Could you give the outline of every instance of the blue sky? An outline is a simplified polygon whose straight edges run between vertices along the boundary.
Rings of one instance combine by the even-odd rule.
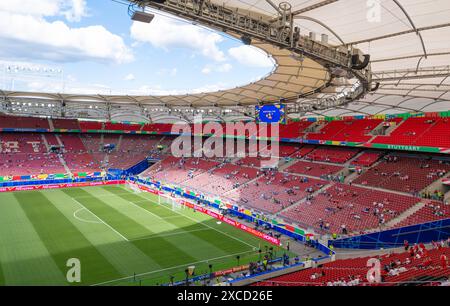
[[[238,86],[256,80],[273,70],[273,62],[262,52],[223,35],[158,13],[151,24],[133,23],[127,13],[127,6],[110,0],[14,0],[16,1],[0,1],[0,86],[4,89],[59,92],[150,94],[172,94],[210,91]]]

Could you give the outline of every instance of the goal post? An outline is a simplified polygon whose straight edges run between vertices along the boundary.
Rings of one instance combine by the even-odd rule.
[[[161,195],[161,193],[158,197],[158,204],[160,205],[164,205],[171,208],[174,211],[176,211],[184,209],[185,207],[182,202],[182,199],[180,198],[174,197],[170,195]]]
[[[126,188],[135,193],[141,193],[142,191],[139,187],[139,186],[133,183],[128,182],[124,185],[126,185]]]
[[[177,210],[181,210],[186,208],[186,206],[182,203],[183,199],[172,195],[167,193],[155,192],[157,196],[157,201],[158,205],[163,205],[170,208],[175,211]],[[141,193],[144,192],[140,189],[138,185],[127,181],[125,185],[125,188],[135,193]]]

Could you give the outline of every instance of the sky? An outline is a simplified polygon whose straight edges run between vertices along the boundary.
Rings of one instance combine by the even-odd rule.
[[[16,0],[0,2],[0,88],[6,90],[97,94],[119,94],[160,95],[207,92],[236,87],[259,79],[272,71],[274,63],[263,51],[242,43],[223,34],[156,12],[154,20],[149,24],[134,22],[129,18],[127,5],[121,4],[124,0]]]

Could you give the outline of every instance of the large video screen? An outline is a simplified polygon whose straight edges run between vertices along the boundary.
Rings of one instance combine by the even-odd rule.
[[[286,123],[285,106],[286,105],[280,104],[275,104],[277,105],[272,105],[256,106],[256,118],[257,122],[268,123],[275,123],[284,124]]]

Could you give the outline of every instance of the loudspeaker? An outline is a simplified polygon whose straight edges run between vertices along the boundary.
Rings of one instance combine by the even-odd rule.
[[[152,14],[147,13],[139,11],[135,11],[137,12],[134,12],[131,18],[134,22],[135,21],[146,23],[150,23],[153,20],[155,16]]]
[[[370,61],[371,56],[367,54],[363,56],[364,58],[362,62],[360,60],[360,56],[358,55],[352,55],[352,69],[359,70],[361,70],[367,67]]]
[[[241,37],[241,41],[246,45],[251,45],[252,40],[250,40],[252,39],[248,36],[245,35]]]

